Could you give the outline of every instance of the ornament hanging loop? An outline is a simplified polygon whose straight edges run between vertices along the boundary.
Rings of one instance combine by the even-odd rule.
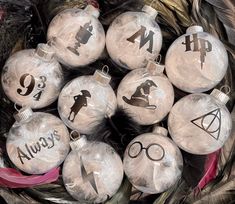
[[[223,85],[222,87],[221,85],[220,91],[225,93],[227,95],[229,95],[231,91],[231,89],[229,85]],[[225,91],[223,91],[223,90],[224,90]]]
[[[106,74],[110,73],[109,72],[109,66],[108,65],[104,65],[102,68],[102,72]]]
[[[162,55],[160,53],[157,58],[155,60],[156,63],[159,64],[161,63],[162,59]]]
[[[18,112],[20,112],[20,109],[18,108],[16,103],[14,103],[14,109]],[[24,107],[22,106],[21,106],[22,108]]]
[[[72,130],[70,134],[70,139],[73,141],[75,141],[81,138],[81,136],[79,132],[75,130]]]

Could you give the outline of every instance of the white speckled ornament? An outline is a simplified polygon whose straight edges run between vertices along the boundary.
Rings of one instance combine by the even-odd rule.
[[[126,149],[123,162],[125,174],[126,174],[129,180],[135,188],[145,193],[153,194],[160,193],[167,190],[177,182],[180,178],[182,173],[183,167],[183,159],[181,153],[179,149],[174,142],[167,137],[167,132],[164,128],[158,127],[154,133],[146,133],[139,136],[130,142]]]
[[[118,88],[117,95],[118,106],[122,107],[135,121],[143,125],[148,125],[156,123],[160,121],[167,115],[171,108],[173,104],[174,100],[174,92],[173,87],[166,76],[163,74],[164,66],[162,65],[156,64],[152,61],[149,61],[146,68],[141,68],[133,70],[124,77],[120,84]]]
[[[179,147],[184,150],[190,153],[202,155],[211,153],[221,148],[230,135],[232,126],[231,116],[225,105],[229,98],[227,95],[216,89],[214,89],[210,95],[201,93],[193,94],[188,95],[179,100],[173,107],[170,112],[168,119],[168,126],[169,132],[172,138]]]
[[[205,92],[211,89],[217,85],[221,81],[225,74],[228,66],[228,58],[226,50],[223,44],[215,37],[208,33],[204,32],[202,27],[198,26],[193,26],[188,28],[185,34],[181,36],[173,42],[169,49],[168,49],[165,62],[166,66],[166,71],[167,75],[172,83],[178,88],[184,91],[191,93]]]
[[[99,22],[98,18],[99,14],[99,10],[95,8],[91,5],[89,5],[83,10],[77,8],[67,9],[61,12],[54,17],[50,24],[48,28],[47,36],[48,40],[54,49],[56,53],[57,58],[61,63],[66,65],[71,68],[74,68],[84,66],[93,62],[99,58],[103,51],[105,46],[105,33],[101,23]]]
[[[60,92],[62,85],[64,79],[61,67],[58,63],[53,56],[53,52],[49,46],[45,44],[38,44],[37,49],[28,49],[17,52],[10,57],[5,64],[3,69],[1,78],[2,86],[4,91],[11,101],[21,106],[24,105],[33,108],[41,108],[45,107],[49,105],[56,100]]]
[[[33,113],[30,108],[23,108],[14,116],[16,121],[11,128],[8,135],[6,145],[7,152],[10,159],[19,169],[27,173],[32,174],[41,174],[47,172],[53,168],[59,166],[63,162],[67,155],[70,149],[69,144],[69,135],[68,131],[66,127],[60,119],[48,113],[36,112]]]
[[[63,180],[66,188],[69,193],[77,200],[82,203],[101,203],[111,197],[116,193],[120,186],[122,182],[123,176],[123,165],[121,160],[119,156],[111,146],[105,143],[101,142],[90,142],[86,140],[85,136],[83,136],[79,139],[71,143],[72,150],[66,159],[63,166]]]
[[[107,50],[111,58],[119,65],[125,68],[129,69],[133,69],[145,67],[147,64],[148,60],[154,60],[158,55],[160,51],[162,44],[162,36],[160,28],[156,22],[155,19],[157,15],[157,11],[149,6],[145,5],[142,10],[142,12],[126,12],[120,15],[113,21],[108,30],[106,36],[106,44]]]
[[[58,103],[58,109],[60,116],[66,125],[72,129],[76,130],[84,134],[89,134],[93,129],[104,117],[113,115],[117,106],[116,96],[112,88],[109,84],[111,77],[107,74],[102,71],[98,70],[93,75],[77,77],[67,84],[65,86],[62,90],[59,96]]]

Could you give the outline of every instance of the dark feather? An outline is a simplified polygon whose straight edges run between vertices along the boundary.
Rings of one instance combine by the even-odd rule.
[[[147,132],[151,131],[151,127],[144,127],[140,125],[136,122],[122,109],[118,108],[113,116],[106,118],[103,119],[94,129],[89,137],[90,140],[99,141],[103,141],[109,144],[114,147],[117,152],[122,156],[124,152],[126,147],[132,139],[141,134],[145,132]]]
[[[196,187],[198,183],[203,176],[205,167],[205,163],[207,156],[205,155],[195,155],[184,152],[183,153],[184,163],[183,176],[188,185],[192,188]]]

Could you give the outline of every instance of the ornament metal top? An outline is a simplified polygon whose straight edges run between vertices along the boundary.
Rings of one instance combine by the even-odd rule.
[[[164,66],[162,65],[156,64],[152,61],[149,61],[146,68],[141,68],[133,70],[124,77],[120,84],[118,88],[117,95],[118,106],[122,107],[135,121],[143,125],[148,125],[156,123],[162,120],[169,112],[173,104],[174,100],[174,92],[173,87],[167,77],[163,74]]]
[[[208,33],[204,32],[202,27],[198,26],[192,26],[187,29],[186,33],[174,41],[167,52],[165,63],[166,65],[166,71],[167,75],[172,83],[178,88],[184,91],[191,93],[205,92],[211,89],[217,85],[221,81],[225,74],[228,66],[228,58],[226,50],[223,44],[215,37]]]
[[[99,58],[103,51],[105,46],[105,33],[101,23],[98,21],[99,11],[91,5],[89,5],[83,10],[75,8],[65,10],[56,15],[51,22],[48,28],[47,36],[48,40],[55,51],[56,55],[58,59],[61,63],[66,65],[71,68],[79,67],[84,66],[93,62]]]
[[[112,88],[109,84],[111,77],[106,73],[97,69],[94,75],[84,76],[77,77],[67,84],[65,86],[62,90],[59,96],[58,103],[58,109],[60,116],[67,126],[84,134],[89,134],[93,129],[104,117],[113,115],[116,109],[117,105],[116,96]]]
[[[119,65],[125,68],[130,69],[134,69],[144,67],[147,65],[148,60],[154,60],[158,55],[160,51],[162,44],[162,36],[160,28],[155,19],[157,15],[157,11],[149,6],[145,5],[142,10],[142,12],[126,12],[120,15],[113,21],[108,30],[106,36],[106,44],[107,50],[111,58]]]
[[[183,167],[183,159],[181,153],[179,149],[174,142],[167,137],[167,130],[161,127],[156,127],[154,133],[146,133],[139,136],[130,142],[126,149],[124,157],[124,169],[125,173],[130,181],[134,187],[143,192],[153,194],[160,193],[166,190],[175,184],[180,178],[182,173]],[[138,171],[135,170],[138,169]]]
[[[184,150],[190,153],[195,154],[202,155],[211,153],[221,148],[230,135],[232,127],[232,121],[231,116],[225,105],[229,99],[227,95],[220,91],[215,88],[210,95],[201,93],[197,93],[188,95],[178,101],[173,107],[170,112],[168,119],[168,126],[169,132],[172,138],[179,147]]]
[[[8,135],[6,145],[7,152],[10,159],[19,169],[27,173],[32,174],[41,174],[47,172],[53,168],[59,166],[63,162],[67,155],[69,151],[69,135],[68,131],[66,127],[60,119],[48,113],[36,112],[34,114],[30,108],[21,108],[15,116],[16,121],[11,128]]]
[[[122,182],[123,176],[123,167],[122,162],[119,156],[112,147],[105,143],[101,142],[88,142],[85,136],[83,136],[75,141],[71,142],[71,146],[72,150],[66,159],[63,166],[63,179],[65,186],[67,190],[74,198],[82,203],[101,203],[113,196],[116,193]]]
[[[5,64],[2,73],[1,80],[3,89],[9,99],[21,106],[24,105],[33,108],[41,108],[45,107],[49,105],[57,99],[63,83],[63,79],[64,79],[61,67],[54,57],[53,58],[54,53],[50,47],[46,44],[38,44],[37,49],[28,49],[17,52],[10,57]]]

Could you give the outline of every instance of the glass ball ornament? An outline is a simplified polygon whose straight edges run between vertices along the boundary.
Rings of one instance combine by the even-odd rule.
[[[167,130],[159,126],[153,133],[146,133],[136,137],[130,143],[127,147],[125,151],[123,163],[124,171],[127,176],[129,180],[135,188],[145,193],[154,194],[160,193],[165,191],[175,184],[181,177],[182,172],[183,168],[183,159],[181,153],[179,149],[174,142],[167,137]]]
[[[122,108],[137,122],[142,125],[148,125],[156,123],[162,120],[169,112],[173,104],[174,100],[174,92],[173,87],[167,77],[163,74],[164,66],[162,65],[156,64],[152,61],[149,61],[146,68],[141,68],[133,70],[126,75],[122,80],[118,88],[117,94],[117,98],[118,106]]]
[[[64,163],[62,172],[64,184],[67,190],[71,196],[82,203],[101,203],[105,201],[111,197],[116,193],[120,186],[122,182],[123,176],[123,165],[121,160],[119,156],[111,146],[105,143],[101,142],[91,142],[87,141],[85,136],[83,136],[76,141],[71,142],[71,146],[72,150],[69,154]]]
[[[221,148],[230,135],[232,127],[232,121],[231,116],[225,105],[229,98],[226,94],[216,89],[214,89],[210,95],[201,93],[197,93],[188,95],[179,100],[173,107],[170,112],[168,119],[168,126],[169,132],[172,138],[177,145],[182,149],[187,152],[194,154],[203,155],[212,153]]]
[[[162,36],[160,28],[155,19],[157,15],[157,11],[149,6],[145,5],[142,10],[142,12],[126,12],[118,16],[112,23],[109,27],[106,36],[106,45],[108,53],[114,62],[123,67],[127,69],[133,69],[145,67],[147,64],[148,60],[154,60],[158,55],[160,51],[162,44]]]
[[[8,155],[10,159],[14,164],[18,168],[23,171],[30,174],[40,174],[45,173],[58,166],[63,162],[69,152],[70,147],[69,144],[69,133],[66,127],[60,119],[53,115],[48,113],[38,112],[34,112],[29,108],[25,107],[20,109],[18,113],[14,115],[16,121],[13,125],[9,131],[7,138],[6,147]]]
[[[215,87],[222,79],[225,75],[227,70],[228,64],[228,56],[226,50],[224,46],[221,41],[207,32],[203,32],[203,28],[199,26],[192,26],[187,29],[186,33],[175,40],[170,47],[167,52],[165,61],[166,67],[166,71],[167,75],[172,83],[178,88],[184,91],[191,93],[205,92]]]
[[[116,96],[112,88],[109,84],[111,77],[104,71],[96,70],[94,75],[85,76],[81,76],[74,79],[64,86],[59,96],[58,103],[58,110],[61,118],[68,127],[84,134],[90,134],[96,125],[105,117],[113,115],[116,109],[117,105]]]
[[[67,9],[61,12],[54,17],[49,25],[47,33],[47,38],[51,45],[54,49],[57,57],[60,62],[68,67],[73,69],[87,65],[93,62],[99,58],[103,51],[105,46],[105,33],[101,23],[100,23],[98,19],[99,15],[99,10],[92,6],[93,5],[89,5],[83,10],[77,8]]]
[[[9,57],[3,68],[1,79],[3,90],[10,100],[17,104],[21,106],[24,105],[33,108],[42,108],[47,106],[54,102],[57,98],[59,94],[63,84],[64,78],[61,66],[60,65],[57,60],[53,57],[54,53],[51,49],[47,44],[38,44],[37,49],[27,49],[19,51]]]

